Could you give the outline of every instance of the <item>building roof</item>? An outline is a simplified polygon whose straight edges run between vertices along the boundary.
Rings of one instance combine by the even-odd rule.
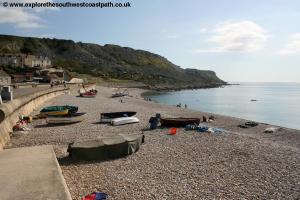
[[[5,71],[1,70],[0,71],[0,76],[3,77],[10,77]]]

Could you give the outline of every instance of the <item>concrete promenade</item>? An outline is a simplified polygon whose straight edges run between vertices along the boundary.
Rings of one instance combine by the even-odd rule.
[[[38,146],[34,147],[30,147],[9,149],[0,152],[0,200],[15,200],[19,199],[26,200],[71,200],[71,197],[67,187],[59,165],[54,152],[52,146]]]

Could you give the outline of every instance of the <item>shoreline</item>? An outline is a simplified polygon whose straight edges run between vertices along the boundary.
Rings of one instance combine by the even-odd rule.
[[[197,112],[207,113],[213,115],[219,115],[224,117],[228,117],[240,119],[246,121],[254,121],[258,123],[276,127],[280,127],[293,130],[298,131],[300,132],[300,128],[290,127],[289,127],[284,124],[278,124],[266,121],[262,121],[254,119],[250,119],[246,117],[236,116],[224,113],[225,114],[212,112],[208,111],[204,111],[196,108],[189,108],[190,110],[199,111]],[[181,91],[183,90],[165,90],[161,91],[153,90],[149,90],[145,89],[145,91],[140,94],[141,97],[145,99],[145,101],[151,101],[159,104],[171,106],[175,106],[176,108],[176,104],[172,104],[168,103],[160,102],[156,100],[151,99],[149,96],[155,95],[166,94],[172,92],[176,92]],[[182,89],[185,90],[193,90],[212,89],[210,88],[201,88],[197,89]],[[242,85],[240,84],[230,84],[226,86],[237,85]],[[222,88],[224,87],[220,87],[218,88]],[[182,102],[177,102],[180,103]]]
[[[237,125],[247,121],[242,119],[214,114],[216,120],[208,125],[229,130],[226,134],[199,133],[195,131],[187,131],[181,128],[175,136],[168,135],[168,129],[162,128],[149,131],[144,130],[148,125],[149,118],[159,112],[162,116],[185,117],[201,117],[210,113],[176,107],[144,100],[141,94],[147,90],[128,88],[130,96],[122,99],[110,99],[111,94],[115,92],[114,88],[97,87],[98,93],[97,97],[93,99],[79,98],[75,97],[76,91],[63,95],[44,104],[43,106],[52,105],[72,104],[79,106],[80,111],[87,112],[86,120],[80,123],[64,126],[49,126],[42,120],[35,121],[31,124],[32,130],[25,134],[15,132],[6,148],[42,145],[46,144],[53,145],[69,189],[73,199],[80,199],[85,195],[95,191],[106,192],[111,199],[178,199],[221,198],[225,199],[242,198],[267,198],[294,199],[300,196],[300,191],[292,189],[299,188],[300,175],[297,170],[300,166],[300,131],[284,128],[280,131],[270,134],[263,133],[264,129],[270,125],[260,124],[256,127],[245,129],[238,128]],[[66,150],[69,143],[80,140],[86,140],[109,135],[137,133],[145,133],[145,142],[137,153],[124,158],[102,162],[85,162],[73,163],[68,159]],[[101,112],[113,112],[123,110],[136,110],[140,123],[121,126],[113,126],[98,123]]]

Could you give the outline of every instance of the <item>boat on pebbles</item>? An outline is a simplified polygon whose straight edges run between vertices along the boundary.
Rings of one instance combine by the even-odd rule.
[[[138,151],[142,143],[144,143],[144,135],[140,134],[120,134],[115,136],[105,137],[100,137],[94,140],[80,141],[69,144],[68,149],[69,155],[71,159],[75,161],[84,160],[89,160],[87,161],[96,160],[105,160],[118,158],[133,154],[133,153]]]
[[[117,118],[126,117],[131,117],[137,114],[135,113],[137,112],[131,111],[124,111],[122,112],[118,112],[102,113],[100,115],[100,122],[103,123],[111,123],[112,120]]]
[[[121,118],[116,118],[111,121],[111,125],[116,126],[128,124],[137,123],[139,122],[139,119],[135,117],[119,117]]]
[[[80,97],[91,98],[95,98],[97,94],[97,92],[87,91],[89,92],[81,93],[80,92]]]
[[[200,121],[200,118],[183,118],[179,117],[181,118],[161,118],[160,120],[161,126],[168,127],[185,127],[187,125],[199,125]]]
[[[63,106],[50,106],[46,107],[41,110],[39,115],[42,116],[47,117],[45,116],[52,115],[62,116],[64,115],[76,113],[78,111],[78,107],[76,106],[65,105]]]
[[[57,115],[48,115],[46,119],[46,122],[49,124],[67,124],[78,123],[84,120],[85,118],[86,113],[73,113],[75,114],[59,116]]]

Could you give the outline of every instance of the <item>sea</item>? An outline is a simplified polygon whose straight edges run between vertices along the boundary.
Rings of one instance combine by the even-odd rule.
[[[192,109],[207,112],[236,117],[254,121],[276,125],[300,130],[300,83],[236,83],[234,84],[218,88],[172,91],[147,94],[145,97],[150,98],[156,102],[172,105],[176,105],[181,103],[183,107],[186,103],[189,109]]]

